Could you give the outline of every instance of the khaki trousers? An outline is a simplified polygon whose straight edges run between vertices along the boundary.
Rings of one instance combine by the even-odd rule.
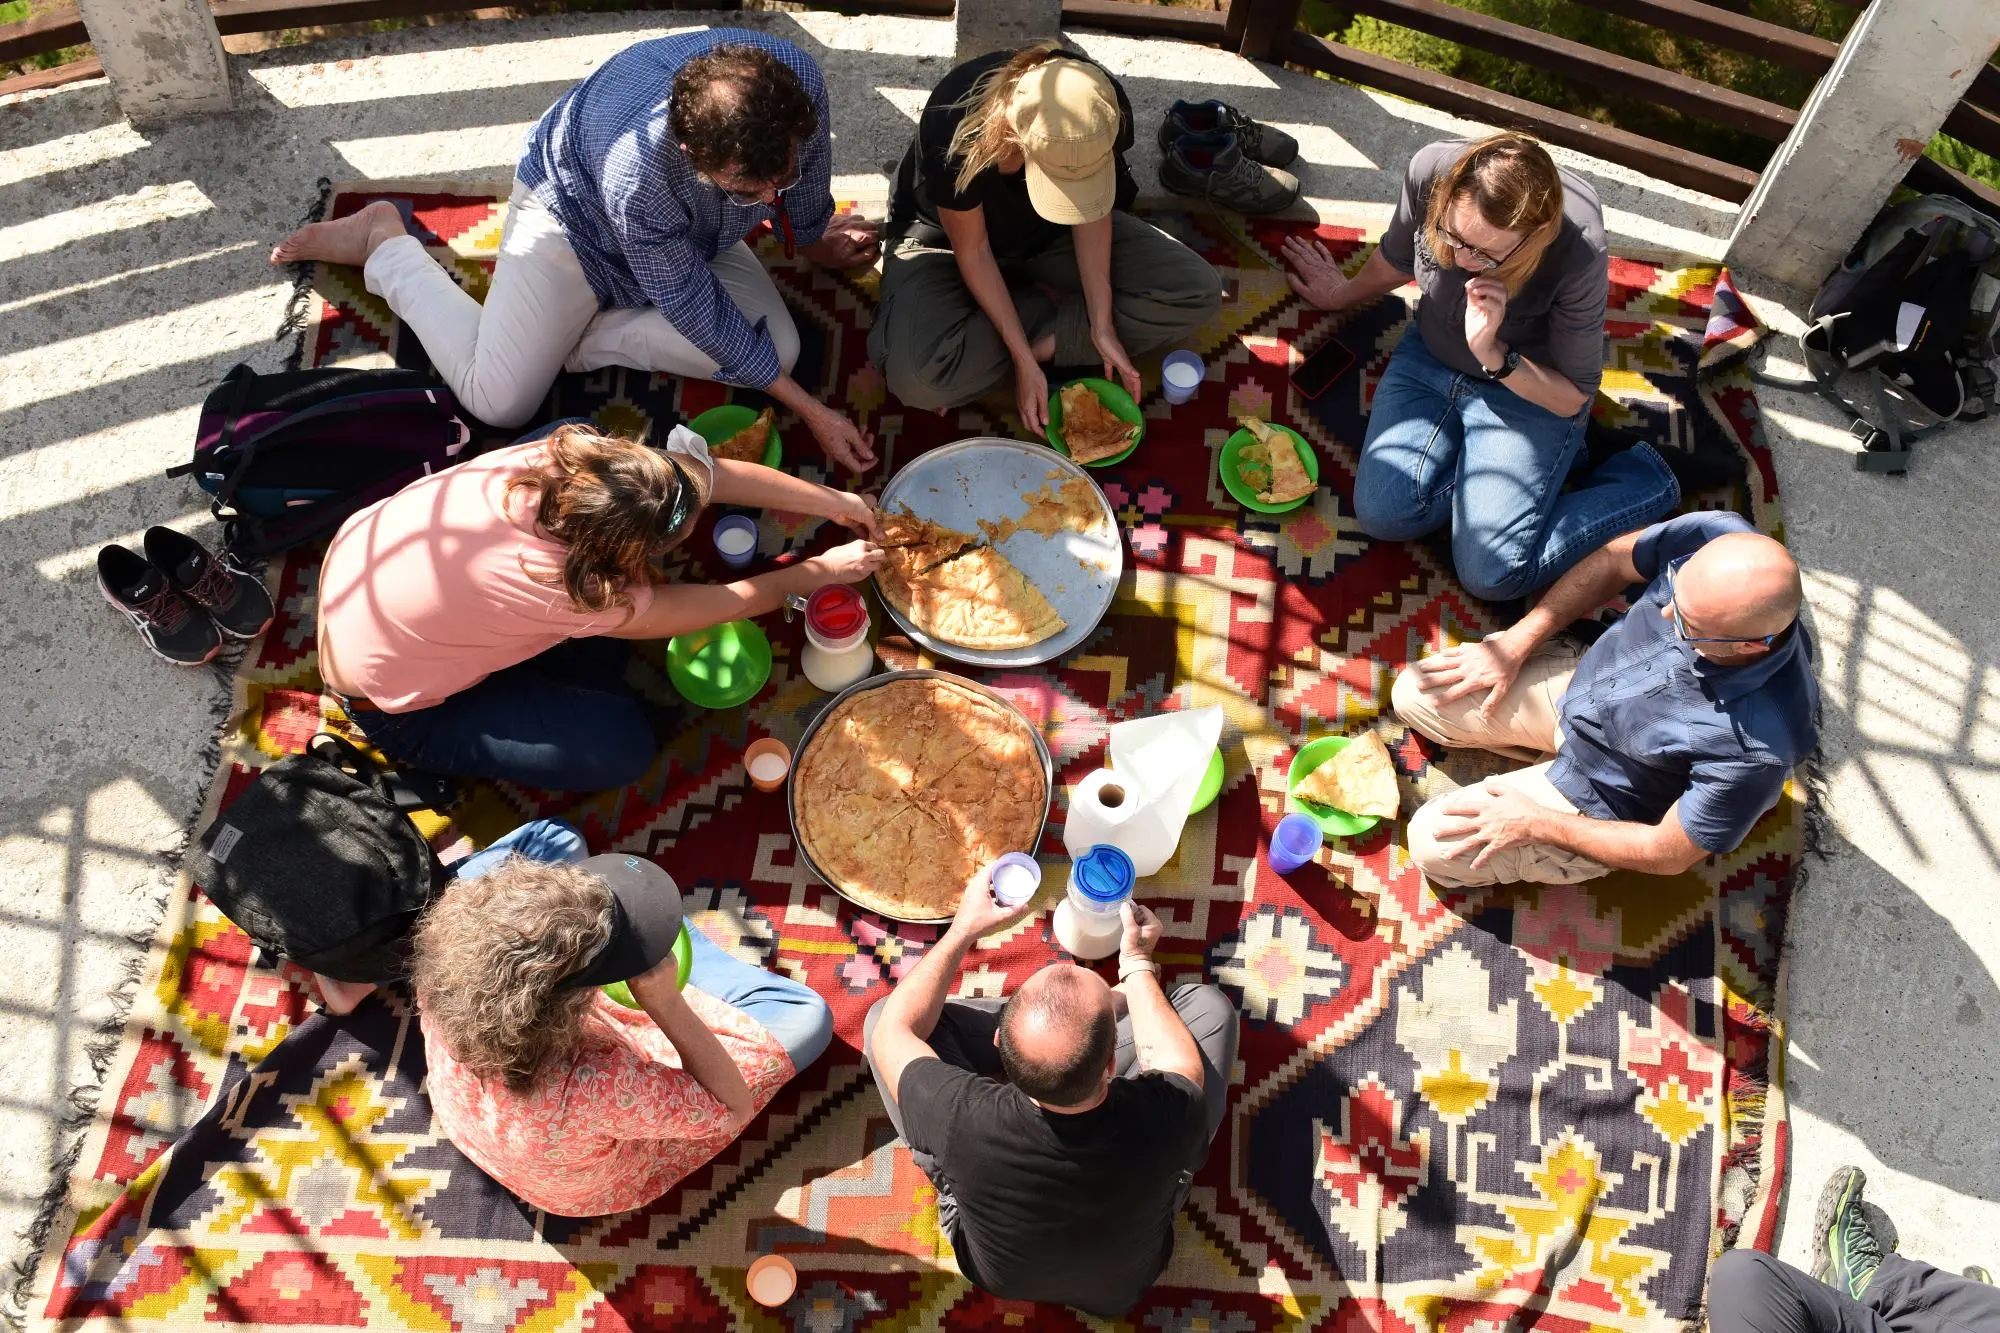
[[[1392,689],[1392,705],[1398,718],[1434,742],[1453,748],[1479,748],[1532,764],[1493,779],[1550,809],[1573,814],[1578,810],[1548,781],[1549,759],[1560,746],[1559,704],[1583,651],[1576,643],[1559,638],[1538,647],[1489,719],[1477,711],[1483,696],[1473,695],[1443,705],[1422,690],[1420,675],[1412,664],[1399,674]],[[1566,884],[1597,878],[1610,871],[1602,863],[1550,844],[1527,844],[1495,853],[1475,870],[1471,865],[1478,848],[1438,839],[1438,826],[1457,818],[1442,811],[1461,797],[1457,791],[1434,797],[1417,811],[1407,826],[1407,846],[1414,861],[1432,884],[1446,889],[1520,882]]]

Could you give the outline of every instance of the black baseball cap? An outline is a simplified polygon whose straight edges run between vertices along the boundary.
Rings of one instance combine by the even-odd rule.
[[[580,969],[560,982],[560,990],[600,986],[637,977],[672,956],[674,944],[683,927],[683,903],[676,883],[668,873],[648,859],[636,855],[615,853],[593,856],[579,863],[579,868],[599,878],[611,890],[613,925],[605,944]]]

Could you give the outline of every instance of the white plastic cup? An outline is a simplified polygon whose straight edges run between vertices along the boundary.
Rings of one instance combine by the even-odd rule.
[[[741,514],[726,516],[718,520],[713,530],[712,540],[719,556],[727,567],[737,569],[746,568],[756,557],[759,533],[755,521]]]
[[[1010,852],[997,859],[992,865],[990,873],[990,886],[993,897],[1001,906],[1016,907],[1030,900],[1040,888],[1041,870],[1034,858],[1024,853]]]
[[[1162,385],[1164,398],[1171,405],[1182,405],[1189,401],[1197,392],[1205,377],[1205,366],[1201,358],[1191,351],[1183,349],[1170,353],[1162,362]]]

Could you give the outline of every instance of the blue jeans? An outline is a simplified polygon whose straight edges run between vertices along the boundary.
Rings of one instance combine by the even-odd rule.
[[[689,984],[749,1015],[784,1047],[796,1070],[804,1070],[826,1050],[834,1033],[830,1008],[817,993],[795,980],[740,961],[720,948],[690,923],[688,929],[693,952]],[[583,837],[565,821],[550,819],[525,824],[458,865],[455,878],[475,878],[493,870],[511,855],[542,862],[577,863],[589,856]]]
[[[511,781],[545,789],[594,791],[622,787],[639,779],[651,766],[658,748],[648,717],[624,681],[629,646],[622,640],[595,637],[570,640],[426,708],[395,714],[364,708],[349,709],[355,725],[389,757],[420,769],[457,776]]]
[[[1574,564],[1613,538],[1659,518],[1679,500],[1679,484],[1652,447],[1642,443],[1602,464],[1579,488],[1564,493],[1565,482],[1582,447],[1589,408],[1570,418],[1559,417],[1505,387],[1454,371],[1435,359],[1414,327],[1401,341],[1376,389],[1355,484],[1354,505],[1359,524],[1369,536],[1382,540],[1413,540],[1451,524],[1453,557],[1459,579],[1475,597],[1509,600],[1551,583]]]

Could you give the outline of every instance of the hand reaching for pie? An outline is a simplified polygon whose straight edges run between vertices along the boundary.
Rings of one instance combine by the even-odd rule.
[[[842,544],[812,558],[804,564],[822,582],[850,584],[862,581],[881,567],[885,557],[882,548],[871,541],[863,539]]]

